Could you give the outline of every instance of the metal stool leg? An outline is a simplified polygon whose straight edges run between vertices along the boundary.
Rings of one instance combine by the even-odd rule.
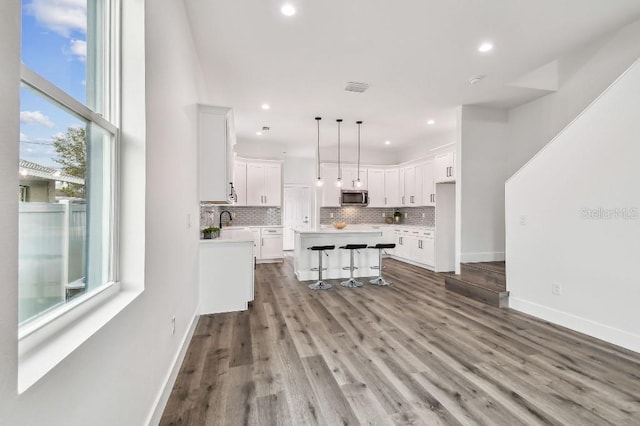
[[[323,271],[322,262],[322,256],[324,252],[325,251],[318,251],[319,255],[318,271],[319,273],[318,281],[314,284],[310,284],[308,287],[313,290],[320,290],[329,289],[333,286],[332,285],[322,280],[322,269]]]
[[[382,264],[382,249],[379,249],[379,265],[377,269],[379,270],[379,274],[377,278],[370,280],[369,282],[374,285],[384,286],[392,284],[392,282],[390,281],[385,280],[382,276],[383,265]]]
[[[350,249],[350,266],[349,268],[350,272],[350,276],[349,280],[343,281],[339,284],[342,286],[351,288],[362,287],[363,283],[359,281],[355,280],[353,274],[355,269],[357,269],[354,265],[354,249]]]

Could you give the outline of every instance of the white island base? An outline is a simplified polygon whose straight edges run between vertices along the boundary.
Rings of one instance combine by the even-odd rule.
[[[338,230],[334,228],[322,228],[314,230],[295,230],[294,268],[296,277],[300,281],[318,280],[318,272],[310,269],[318,267],[318,252],[307,249],[312,246],[327,245],[335,245],[335,249],[326,251],[327,256],[323,255],[323,268],[327,268],[323,273],[323,279],[334,279],[349,278],[351,271],[342,269],[350,266],[350,250],[338,248],[348,244],[366,244],[370,246],[380,243],[394,241],[384,241],[381,229],[357,228],[349,229],[348,227],[342,230]],[[379,266],[378,250],[367,248],[354,253],[354,264],[358,269],[354,271],[354,277],[373,277],[378,275],[378,271],[370,266]]]

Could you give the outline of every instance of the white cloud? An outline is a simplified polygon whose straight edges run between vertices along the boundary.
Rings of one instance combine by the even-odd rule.
[[[87,52],[87,48],[86,41],[73,39],[70,42],[69,50],[70,54],[78,58],[82,62],[86,61]]]
[[[33,15],[39,24],[65,37],[70,37],[71,33],[75,30],[85,35],[87,24],[87,11],[86,0],[31,0],[33,1],[25,6],[27,13]]]
[[[24,124],[31,125],[41,125],[46,127],[51,128],[55,127],[54,123],[50,120],[48,116],[45,115],[39,111],[20,111],[20,122]]]
[[[20,133],[20,141],[27,142],[29,142],[30,141],[28,137],[25,133],[21,132]]]

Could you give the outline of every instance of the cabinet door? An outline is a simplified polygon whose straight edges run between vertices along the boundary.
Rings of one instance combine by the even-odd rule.
[[[385,207],[385,170],[381,169],[368,169],[367,175],[368,183],[370,183],[368,191],[369,197],[369,207]]]
[[[253,253],[255,258],[257,259],[261,259],[261,232],[260,228],[251,228],[251,232],[253,237],[254,244],[254,248]]]
[[[414,186],[415,184],[414,192],[413,205],[418,206],[424,206],[423,193],[423,185],[425,164],[420,164],[415,167],[415,181]]]
[[[399,169],[386,169],[385,172],[385,207],[395,207],[399,206]]]
[[[246,194],[247,186],[247,164],[243,162],[236,161],[234,165],[234,187],[236,191],[237,199],[235,205],[241,206],[245,206],[247,203],[247,192]]]
[[[258,206],[263,205],[265,185],[265,165],[258,163],[247,163],[246,172],[247,177],[246,184],[246,205],[251,206]]]
[[[340,207],[340,188],[336,187],[335,184],[338,174],[337,164],[327,163],[321,165],[321,175],[324,181],[324,185],[321,187],[322,197],[321,207]]]
[[[435,171],[436,182],[440,183],[443,182],[455,182],[454,157],[454,152],[450,152],[445,154],[441,154],[435,157]]]
[[[423,199],[422,201],[424,206],[435,206],[435,190],[434,167],[434,162],[427,162],[423,168],[423,188],[422,195]]]
[[[263,205],[274,206],[281,206],[282,190],[282,181],[281,164],[265,164],[265,189]]]
[[[231,135],[227,128],[230,109],[226,108],[201,105],[198,108],[198,189],[200,201],[231,201],[231,195],[230,180],[233,170],[229,168],[229,164],[232,159],[232,153],[230,149],[229,142]]]
[[[421,254],[422,263],[424,263],[431,266],[435,266],[435,246],[433,238],[424,238],[422,241],[421,248],[423,253]]]
[[[283,235],[274,235],[272,236],[268,235],[266,236],[262,236],[261,251],[261,259],[277,259],[283,257]]]
[[[407,206],[408,202],[406,194],[405,184],[406,172],[404,168],[400,168],[398,171],[398,190],[399,206]]]
[[[404,195],[404,205],[411,206],[415,206],[415,191],[416,187],[415,183],[416,175],[415,170],[415,166],[411,166],[404,169],[404,186],[405,190]]]

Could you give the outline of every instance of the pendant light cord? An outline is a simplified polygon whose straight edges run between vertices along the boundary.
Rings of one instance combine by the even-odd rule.
[[[338,127],[338,179],[341,180],[341,159],[340,154],[341,156],[340,135],[340,128],[342,120],[343,119],[337,119]]]
[[[361,147],[360,149],[361,141],[361,132],[360,134],[362,121],[357,121],[358,129],[358,140],[357,167],[357,180],[359,183],[360,179],[360,157]]]
[[[315,117],[315,119],[317,123],[317,173],[318,179],[321,179],[320,172],[320,129],[319,125],[321,118],[322,117]]]

